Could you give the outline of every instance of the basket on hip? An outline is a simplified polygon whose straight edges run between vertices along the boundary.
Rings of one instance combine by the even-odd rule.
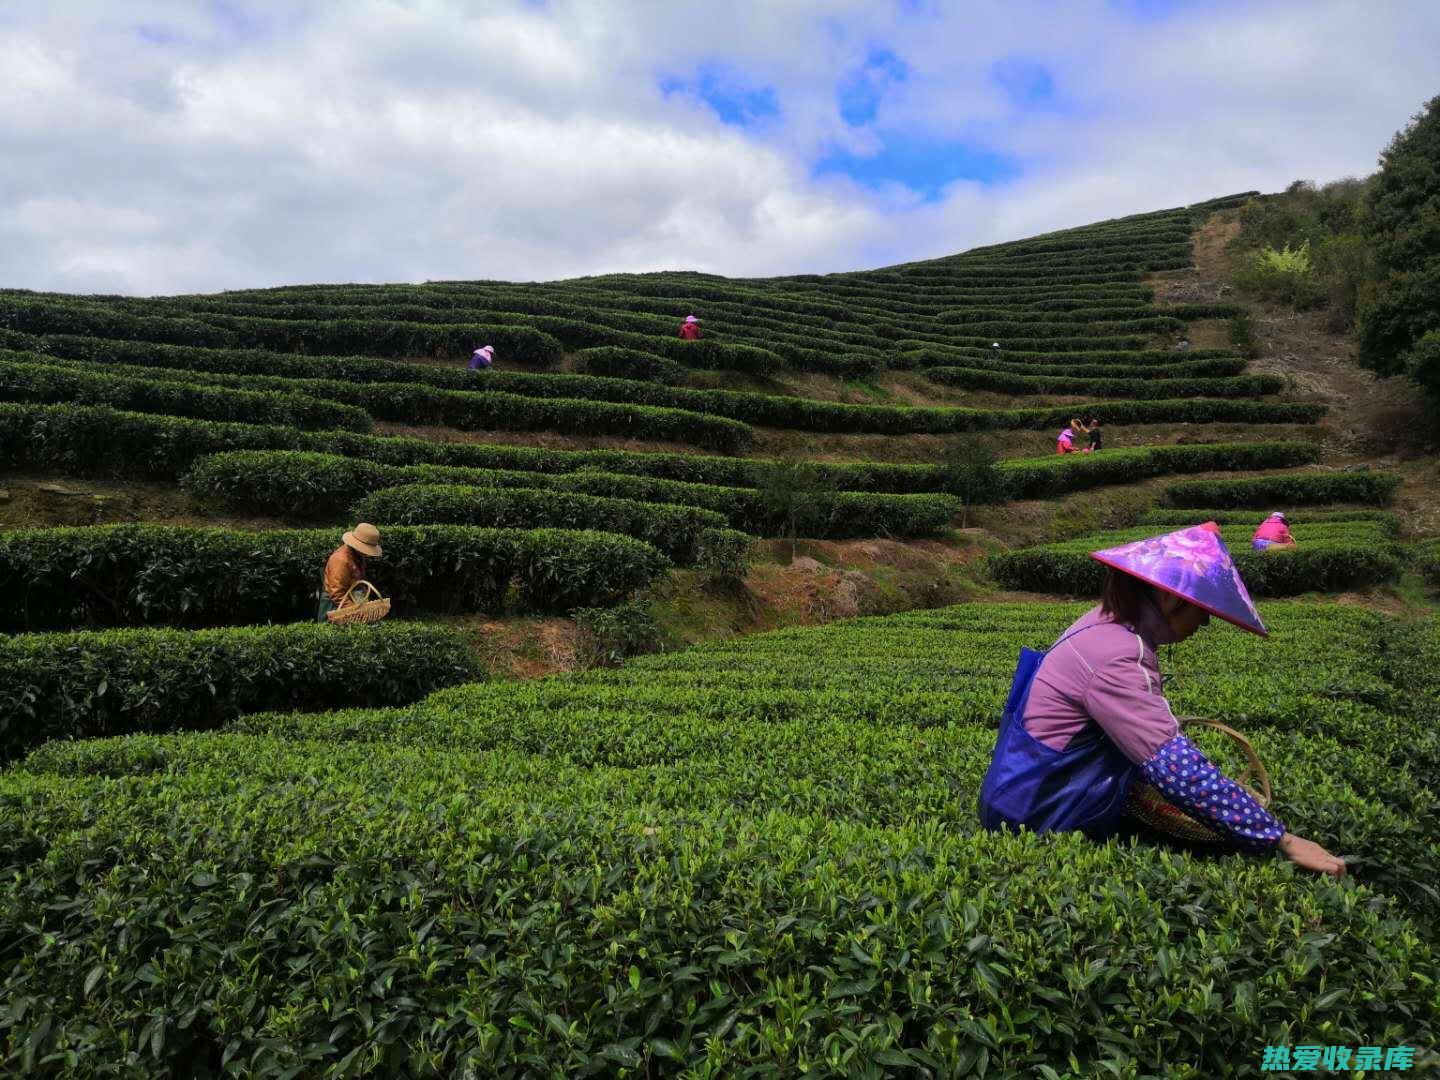
[[[377,588],[367,580],[360,580],[346,592],[344,605],[329,612],[327,618],[331,623],[342,624],[365,624],[377,622],[387,616],[391,609],[391,600],[382,596]]]
[[[1220,843],[1223,839],[1220,834],[1167,801],[1157,788],[1143,782],[1137,782],[1133,787],[1127,807],[1128,812],[1147,826],[1184,840],[1201,843]],[[1234,779],[1263,807],[1268,808],[1272,798],[1272,787],[1268,772],[1248,739],[1238,731],[1220,722],[1197,717],[1180,718],[1180,725],[1207,727],[1226,735],[1242,749],[1247,759],[1247,767]]]

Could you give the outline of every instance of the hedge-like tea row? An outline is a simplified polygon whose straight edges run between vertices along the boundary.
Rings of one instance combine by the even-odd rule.
[[[752,487],[701,484],[589,470],[555,474],[436,466],[390,466],[338,456],[286,451],[235,451],[202,458],[184,481],[186,488],[231,510],[301,518],[336,516],[360,496],[409,484],[476,485],[491,489],[540,488],[636,501],[697,507],[723,514],[733,528],[764,536],[778,535],[784,528],[783,509],[772,506]],[[823,490],[815,493],[818,519],[810,527],[815,538],[929,535],[944,529],[959,512],[961,503],[947,496],[926,494],[897,495]],[[631,530],[601,524],[603,517],[582,519],[590,527],[626,532]],[[371,502],[355,508],[358,517],[370,517]]]
[[[1370,505],[1387,505],[1402,481],[1398,474],[1374,471],[1294,474],[1231,479],[1182,481],[1168,486],[1164,495],[1171,506],[1184,508],[1193,507],[1286,509],[1290,505],[1314,505],[1330,503],[1354,503]]]
[[[135,347],[134,343],[85,343],[67,339],[33,339],[39,347],[62,351],[68,358],[165,366],[155,378],[186,378],[167,369],[193,366],[225,376],[236,385],[295,390],[356,405],[379,419],[415,424],[443,424],[461,429],[556,430],[571,433],[627,434],[686,441],[732,453],[748,445],[749,433],[715,417],[793,430],[891,434],[932,433],[1043,426],[1066,423],[1065,410],[990,410],[849,405],[772,394],[676,388],[628,380],[579,375],[454,371],[366,358],[307,358],[253,351],[194,350],[170,346]],[[1151,384],[1158,389],[1197,394],[1210,384],[1228,392],[1229,380],[1184,380]],[[1136,423],[1153,414],[1163,420],[1173,402],[1148,402]],[[685,411],[682,417],[668,411],[642,412],[607,407],[602,402]],[[1119,420],[1112,403],[1080,406]],[[511,395],[553,400],[547,405],[516,403]],[[1222,402],[1212,402],[1218,419],[1231,415]],[[272,380],[240,379],[241,375],[276,375]],[[1265,387],[1247,383],[1257,393]]]
[[[1094,378],[1053,375],[1026,375],[988,369],[953,367],[932,367],[925,370],[926,378],[939,383],[1020,395],[1045,394],[1128,398],[1180,397],[1189,395],[1213,397],[1252,397],[1277,393],[1285,388],[1285,380],[1280,376],[1260,375],[1208,378],[1202,377],[1180,378]]]
[[[591,376],[643,380],[671,384],[682,383],[688,375],[683,366],[657,354],[615,346],[602,346],[577,351],[574,356],[578,370]]]
[[[648,659],[602,675],[451,688],[412,708],[244,718],[235,731],[50,744],[1,776],[0,892],[0,1000],[13,1001],[3,1064],[17,1074],[123,1060],[152,1075],[222,1073],[222,1060],[251,1075],[747,1075],[1131,1075],[1229,1075],[1274,1044],[1413,1045],[1418,1072],[1434,1067],[1436,965],[1433,777],[1440,755],[1433,724],[1410,712],[1407,698],[1435,692],[1434,671],[1401,682],[1387,659],[1409,630],[1361,609],[1262,604],[1270,641],[1220,627],[1181,645],[1183,676],[1167,689],[1178,711],[1240,722],[1275,777],[1276,813],[1297,833],[1352,856],[1352,878],[1338,884],[1303,873],[1279,857],[1194,856],[1145,842],[980,833],[973,807],[1019,647],[1048,644],[1084,605],[981,605],[764,635]]]
[[[695,507],[612,498],[562,491],[434,483],[405,485],[379,490],[357,501],[351,516],[381,525],[422,525],[443,524],[525,529],[546,528],[590,529],[630,536],[645,541],[681,564],[693,563],[702,531],[728,525],[723,515]]]
[[[1176,529],[1185,528],[1208,520],[1223,525],[1249,525],[1257,527],[1272,511],[1197,508],[1193,509],[1154,509],[1142,515],[1138,524],[1169,527]],[[1303,510],[1286,513],[1289,524],[1322,524],[1357,521],[1376,522],[1390,537],[1398,537],[1403,525],[1398,514],[1387,510],[1342,509],[1338,510]]]
[[[171,314],[140,314],[70,297],[0,293],[0,325],[24,332],[42,334],[73,334],[221,348],[277,348],[282,351],[390,356],[464,356],[483,342],[493,343],[501,354],[519,362],[551,364],[562,356],[561,343],[553,337],[530,327],[500,324],[432,325],[375,319],[312,322],[218,316],[182,317]]]
[[[338,432],[308,433],[286,428],[213,423],[76,406],[0,405],[0,464],[45,468],[77,474],[179,479],[202,457],[229,450],[302,450],[360,458],[391,465],[428,464],[488,469],[566,472],[588,469],[726,486],[751,487],[764,483],[772,462],[707,456],[602,450],[574,452],[525,447],[449,443]],[[815,467],[827,483],[844,490],[907,493],[944,491],[944,472],[933,466],[862,463],[820,463]],[[1084,478],[1115,475],[1103,460],[1141,460],[1130,450],[1010,462],[1003,468],[1039,469],[1046,490],[1074,490],[1087,485]],[[1293,443],[1257,443],[1251,451],[1272,467],[1301,462],[1291,459]],[[1156,448],[1177,463],[1218,452],[1208,445]],[[1053,471],[1068,464],[1069,472]]]
[[[1402,566],[1399,551],[1385,529],[1372,521],[1293,527],[1296,547],[1255,552],[1249,545],[1254,526],[1222,526],[1222,533],[1249,592],[1258,596],[1287,596],[1314,591],[1333,592],[1369,587],[1398,580]],[[987,564],[999,583],[1016,590],[1098,596],[1107,568],[1090,557],[1090,552],[1153,535],[1154,527],[1023,549],[991,556]]]
[[[498,373],[468,378],[466,390],[434,388],[425,382],[351,382],[338,380],[229,374],[199,375],[181,370],[124,365],[103,368],[99,374],[77,370],[80,360],[60,359],[48,370],[103,383],[141,378],[147,386],[155,382],[189,386],[207,380],[217,385],[200,393],[238,393],[245,387],[293,396],[296,392],[313,398],[344,403],[368,425],[370,417],[399,423],[444,425],[461,430],[548,430],[581,435],[607,434],[688,442],[732,454],[747,447],[753,436],[746,425],[730,419],[644,403],[646,398],[660,398],[660,393],[648,394],[644,385],[626,381],[578,376],[513,375]],[[400,377],[424,370],[415,365],[391,364]],[[308,361],[313,366],[322,366],[325,361]],[[504,392],[512,387],[521,393]]]
[[[117,525],[0,532],[0,627],[11,631],[162,623],[190,627],[304,620],[315,616],[324,562],[340,542],[340,529],[256,532],[175,526]],[[651,546],[629,537],[590,531],[493,529],[439,524],[431,527],[391,527],[384,530],[385,559],[372,562],[368,577],[393,601],[395,614],[503,612],[512,586],[520,609],[562,614],[576,607],[610,605],[657,577],[669,562]]]
[[[154,379],[110,373],[103,369],[87,371],[36,362],[39,356],[0,351],[0,400],[11,402],[68,403],[99,405],[206,420],[285,425],[306,429],[342,429],[367,432],[372,426],[371,417],[363,410],[336,402],[316,399],[297,392],[237,389],[169,379]]]
[[[1088,454],[1057,455],[1031,460],[1002,461],[999,466],[1012,497],[1042,497],[1108,484],[1130,483],[1147,477],[1176,473],[1212,471],[1248,471],[1256,469],[1290,467],[1318,462],[1319,445],[1306,442],[1287,442],[1160,445],[1151,447],[1110,449]]]
[[[813,492],[815,514],[804,526],[805,537],[832,539],[878,536],[903,537],[933,535],[949,527],[964,505],[958,499],[942,494],[884,494],[836,491]],[[646,477],[597,472],[578,472],[555,477],[553,483],[568,489],[649,502],[667,502],[704,507],[726,515],[732,527],[761,536],[779,536],[786,528],[785,511],[754,488],[696,484]]]
[[[1167,379],[1196,376],[1230,376],[1242,374],[1249,363],[1244,357],[1222,355],[1218,357],[1178,362],[1125,363],[1121,362],[1050,362],[1046,359],[1014,361],[984,357],[967,357],[955,366],[1015,375],[1097,379]]]
[[[135,629],[0,636],[0,762],[12,758],[48,739],[77,739],[137,732],[214,728],[246,712],[332,709],[347,706],[405,704],[447,685],[483,678],[476,654],[460,633],[444,626],[389,622],[367,627],[336,627],[311,624],[197,630]]]

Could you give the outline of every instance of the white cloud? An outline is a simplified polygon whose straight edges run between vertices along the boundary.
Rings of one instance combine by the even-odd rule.
[[[1440,85],[1440,10],[1429,4],[1286,3],[1212,8],[1139,23],[1104,3],[943,7],[920,19],[864,0],[844,4],[567,2],[533,5],[418,0],[357,6],[267,2],[200,5],[67,3],[22,0],[0,10],[0,286],[82,291],[181,292],[293,282],[481,277],[537,279],[620,270],[690,268],[737,275],[828,271],[907,260],[1234,191],[1366,172],[1389,137]],[[991,187],[956,182],[933,204],[900,187],[878,192],[811,169],[826,147],[874,148],[877,131],[976,139],[1025,163],[1019,180]],[[774,86],[781,115],[750,131],[725,126],[703,103],[658,91],[661,75],[691,76],[703,64],[720,64],[751,87]],[[836,92],[877,46],[898,54],[909,75],[888,85],[873,129],[849,129],[838,114]],[[1057,86],[1055,107],[1018,108],[992,80],[992,65],[1017,57],[1043,66]]]

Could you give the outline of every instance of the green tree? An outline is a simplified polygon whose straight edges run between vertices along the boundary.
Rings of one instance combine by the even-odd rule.
[[[1440,329],[1440,98],[1432,98],[1404,129],[1397,134],[1380,157],[1381,170],[1373,180],[1362,222],[1379,275],[1379,281],[1360,292],[1356,315],[1360,362],[1383,375],[1409,374],[1435,395],[1433,347],[1416,348],[1427,333]]]
[[[943,491],[961,499],[963,504],[961,528],[968,527],[968,510],[974,505],[1001,502],[1008,498],[1009,493],[1004,475],[998,467],[998,455],[992,441],[982,435],[967,435],[948,444],[941,466],[943,474]]]
[[[814,535],[826,522],[826,502],[823,495],[834,486],[814,463],[792,456],[775,462],[765,473],[758,487],[761,502],[775,526],[777,535],[791,540],[791,558],[795,559],[797,538],[803,535]]]

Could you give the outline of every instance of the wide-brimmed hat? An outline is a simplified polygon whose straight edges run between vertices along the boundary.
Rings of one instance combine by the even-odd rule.
[[[493,353],[494,350],[492,345],[486,345],[475,350],[475,352],[484,353],[488,355]]]
[[[687,316],[685,320],[686,323],[695,323],[699,322],[698,318],[692,314]]]
[[[1263,637],[1268,634],[1215,524],[1208,522],[1201,525],[1095,552],[1091,556],[1104,564],[1181,598],[1228,622]]]
[[[1288,519],[1284,512],[1274,512],[1269,515],[1270,518],[1278,518],[1279,520],[1288,524]]]
[[[343,544],[367,556],[378,557],[382,556],[379,531],[374,525],[367,523],[359,523],[353,531],[345,532],[342,537]]]

